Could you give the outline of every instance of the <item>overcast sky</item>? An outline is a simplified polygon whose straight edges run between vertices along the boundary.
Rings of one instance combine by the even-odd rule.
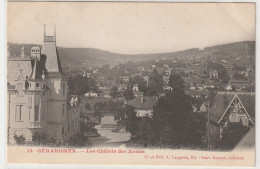
[[[224,3],[219,4],[213,3],[159,3],[103,2],[8,2],[8,42],[23,43],[30,43],[43,44],[43,24],[52,25],[56,24],[57,40],[57,45],[63,47],[79,47],[96,48],[106,50],[113,52],[129,54],[171,52],[196,47],[200,48],[213,45],[248,40],[255,40],[255,8],[254,3]],[[53,30],[47,29],[47,34]]]

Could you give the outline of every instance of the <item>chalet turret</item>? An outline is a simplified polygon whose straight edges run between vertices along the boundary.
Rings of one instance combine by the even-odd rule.
[[[56,45],[56,28],[54,25],[54,32],[52,36],[48,35],[47,37],[46,32],[46,25],[44,25],[44,42],[55,42]]]
[[[57,49],[56,44],[56,31],[54,26],[54,31],[53,35],[47,35],[45,30],[46,26],[44,26],[44,46],[43,44],[41,52],[46,58],[46,66],[47,72],[52,73],[61,73],[62,71],[60,60]]]

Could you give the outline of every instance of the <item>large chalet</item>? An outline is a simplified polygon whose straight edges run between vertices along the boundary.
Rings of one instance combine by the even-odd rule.
[[[220,139],[222,138],[223,130],[229,123],[240,123],[244,126],[251,127],[255,125],[255,95],[254,93],[236,92],[218,92],[212,104],[205,110],[199,113],[205,118],[205,121],[209,121],[209,125],[207,122],[207,129],[208,135],[206,139],[209,143],[211,147],[215,147]]]

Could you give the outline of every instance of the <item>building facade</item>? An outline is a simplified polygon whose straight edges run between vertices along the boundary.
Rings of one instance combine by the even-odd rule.
[[[7,78],[8,84],[8,143],[15,143],[14,136],[21,136],[25,137],[26,141],[32,141],[32,135],[36,132],[43,133],[52,138],[59,140],[61,140],[65,137],[71,134],[64,134],[69,131],[69,122],[67,115],[68,108],[67,105],[67,92],[68,94],[67,83],[68,77],[63,74],[59,57],[56,45],[56,32],[51,36],[47,36],[44,29],[44,42],[42,47],[38,46],[32,47],[29,54],[25,52],[24,48],[21,49],[21,55],[13,55],[10,47],[8,44],[8,60],[7,64],[8,72]]]

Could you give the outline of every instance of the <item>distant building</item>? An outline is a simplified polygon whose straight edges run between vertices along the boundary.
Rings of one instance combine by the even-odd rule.
[[[149,76],[145,76],[144,79],[145,83],[146,81],[146,86],[150,85],[149,84]]]
[[[197,112],[198,110],[196,106],[197,105],[192,105],[193,112]]]
[[[203,102],[200,107],[199,110],[201,112],[206,112],[207,111],[207,107],[205,102]]]
[[[248,77],[249,75],[250,74],[246,71],[241,71],[241,75],[245,76],[243,77]]]
[[[139,89],[138,84],[134,84],[136,85],[133,85],[133,91],[139,91]]]
[[[155,97],[141,96],[139,96],[129,102],[128,104],[134,107],[135,108],[136,116],[139,117],[144,117],[146,116],[151,117],[153,112],[153,108],[157,102],[157,98]]]
[[[230,80],[229,83],[230,86],[234,86],[236,89],[240,89],[250,87],[250,82],[249,81],[237,80]]]
[[[194,98],[200,98],[207,99],[209,95],[210,92],[209,91],[204,89],[205,90],[188,90],[184,92],[188,95],[189,95]]]
[[[87,92],[86,94],[85,92],[85,97],[92,97],[93,98],[98,96],[97,93],[93,92]]]
[[[122,81],[123,79],[123,83],[128,83],[129,81],[129,76],[123,76]]]
[[[232,87],[233,86],[229,85],[225,88],[225,90],[230,91],[232,91]]]
[[[127,85],[125,84],[119,84],[118,87],[118,91],[120,91],[121,92],[126,90],[127,89]]]
[[[107,99],[111,98],[110,94],[110,90],[106,90],[105,92],[104,90],[104,96],[103,94],[104,98],[109,98]]]
[[[216,70],[212,70],[214,71],[210,71],[209,74],[210,79],[218,79],[218,71]]]
[[[166,86],[163,86],[163,90],[166,91],[172,91],[174,89],[168,85],[164,85]]]
[[[172,69],[167,65],[169,64],[164,64],[163,69],[164,67],[163,78],[163,83],[164,85],[168,85],[169,83],[169,81]]]
[[[210,81],[206,81],[202,86],[205,88],[203,89],[214,89],[215,87],[215,86],[214,82]]]
[[[104,86],[99,86],[99,90],[106,90],[108,88]]]
[[[136,97],[143,96],[143,92],[137,91],[133,91],[133,95]]]
[[[95,69],[91,72],[94,74],[95,74],[100,70],[96,69]]]

